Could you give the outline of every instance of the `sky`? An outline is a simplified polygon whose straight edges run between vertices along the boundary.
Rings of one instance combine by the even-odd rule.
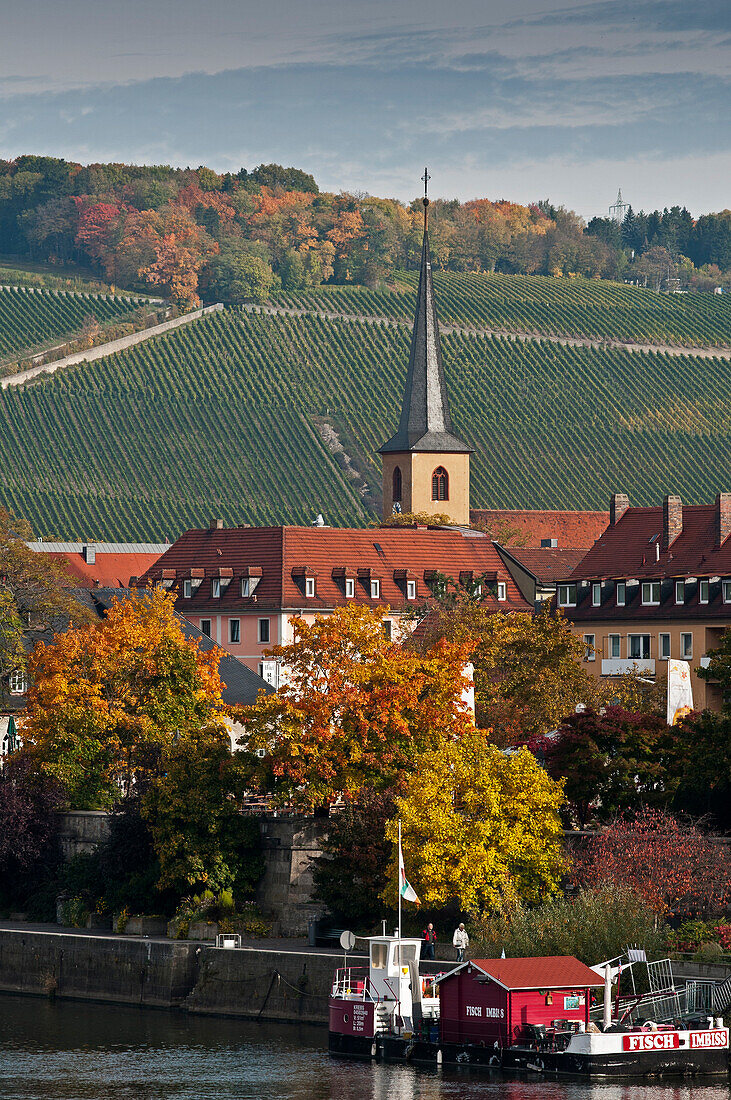
[[[312,172],[322,189],[410,199],[419,193],[424,163],[430,167],[432,195],[463,200],[479,197],[527,202],[547,198],[589,217],[606,214],[619,189],[636,210],[686,204],[695,215],[731,206],[731,0],[387,0],[62,0],[0,0],[0,159],[37,152],[82,162],[105,161],[209,166],[220,172],[275,162]]]

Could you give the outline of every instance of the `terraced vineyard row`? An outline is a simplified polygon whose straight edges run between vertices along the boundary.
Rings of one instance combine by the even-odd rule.
[[[174,539],[181,530],[222,517],[228,523],[309,522],[321,510],[329,523],[363,525],[369,518],[360,495],[323,445],[312,421],[323,416],[372,464],[372,486],[380,486],[379,463],[372,455],[397,423],[408,353],[409,328],[225,311],[93,364],[69,369],[35,385],[0,393],[0,502],[27,516],[44,537],[130,539]],[[604,508],[611,492],[624,489],[635,503],[657,502],[668,491],[678,491],[688,503],[706,501],[727,486],[728,443],[731,432],[731,366],[726,361],[450,334],[443,339],[444,361],[456,430],[474,444],[472,497],[475,507]]]
[[[141,301],[122,296],[109,297],[20,287],[0,287],[0,359],[46,345],[51,341],[74,335],[80,331],[86,319],[92,314],[100,324],[116,320],[121,320],[139,305]]]
[[[731,296],[708,294],[668,295],[609,281],[494,274],[433,273],[439,316],[443,324],[549,335],[580,336],[597,340],[693,346],[731,346]],[[273,303],[308,309],[380,316],[407,321],[412,321],[418,274],[400,273],[392,289],[372,290],[359,287],[324,286],[307,292],[278,294]]]

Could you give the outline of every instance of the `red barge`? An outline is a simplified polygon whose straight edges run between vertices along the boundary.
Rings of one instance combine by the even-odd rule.
[[[419,968],[421,940],[385,936],[369,938],[369,967],[337,970],[329,1002],[329,1051],[334,1056],[434,1065],[466,1065],[487,1069],[525,1070],[546,1075],[576,1075],[587,1078],[728,1075],[729,1031],[722,1019],[707,1012],[681,1015],[681,998],[675,991],[666,997],[629,996],[613,1021],[609,964],[604,978],[574,957],[473,959],[438,975],[421,975]],[[602,986],[605,990],[604,1024],[602,1028],[591,1020],[592,995]],[[644,1011],[670,1017],[659,1021],[642,1016]]]

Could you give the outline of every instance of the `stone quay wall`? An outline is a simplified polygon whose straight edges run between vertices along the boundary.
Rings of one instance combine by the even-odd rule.
[[[343,963],[340,955],[247,947],[231,951],[189,942],[138,939],[124,936],[0,929],[0,992],[32,994],[57,998],[116,1003],[158,1008],[177,1008],[191,1013],[321,1024],[327,1023],[327,1001],[335,968]],[[352,964],[366,963],[351,956]]]

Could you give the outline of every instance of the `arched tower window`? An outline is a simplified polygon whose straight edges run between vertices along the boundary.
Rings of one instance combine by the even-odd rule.
[[[393,502],[402,502],[402,474],[399,466],[396,466],[393,471],[392,486],[392,498]]]
[[[445,468],[441,466],[434,470],[432,477],[432,501],[447,501],[449,498],[449,481],[448,474]]]

